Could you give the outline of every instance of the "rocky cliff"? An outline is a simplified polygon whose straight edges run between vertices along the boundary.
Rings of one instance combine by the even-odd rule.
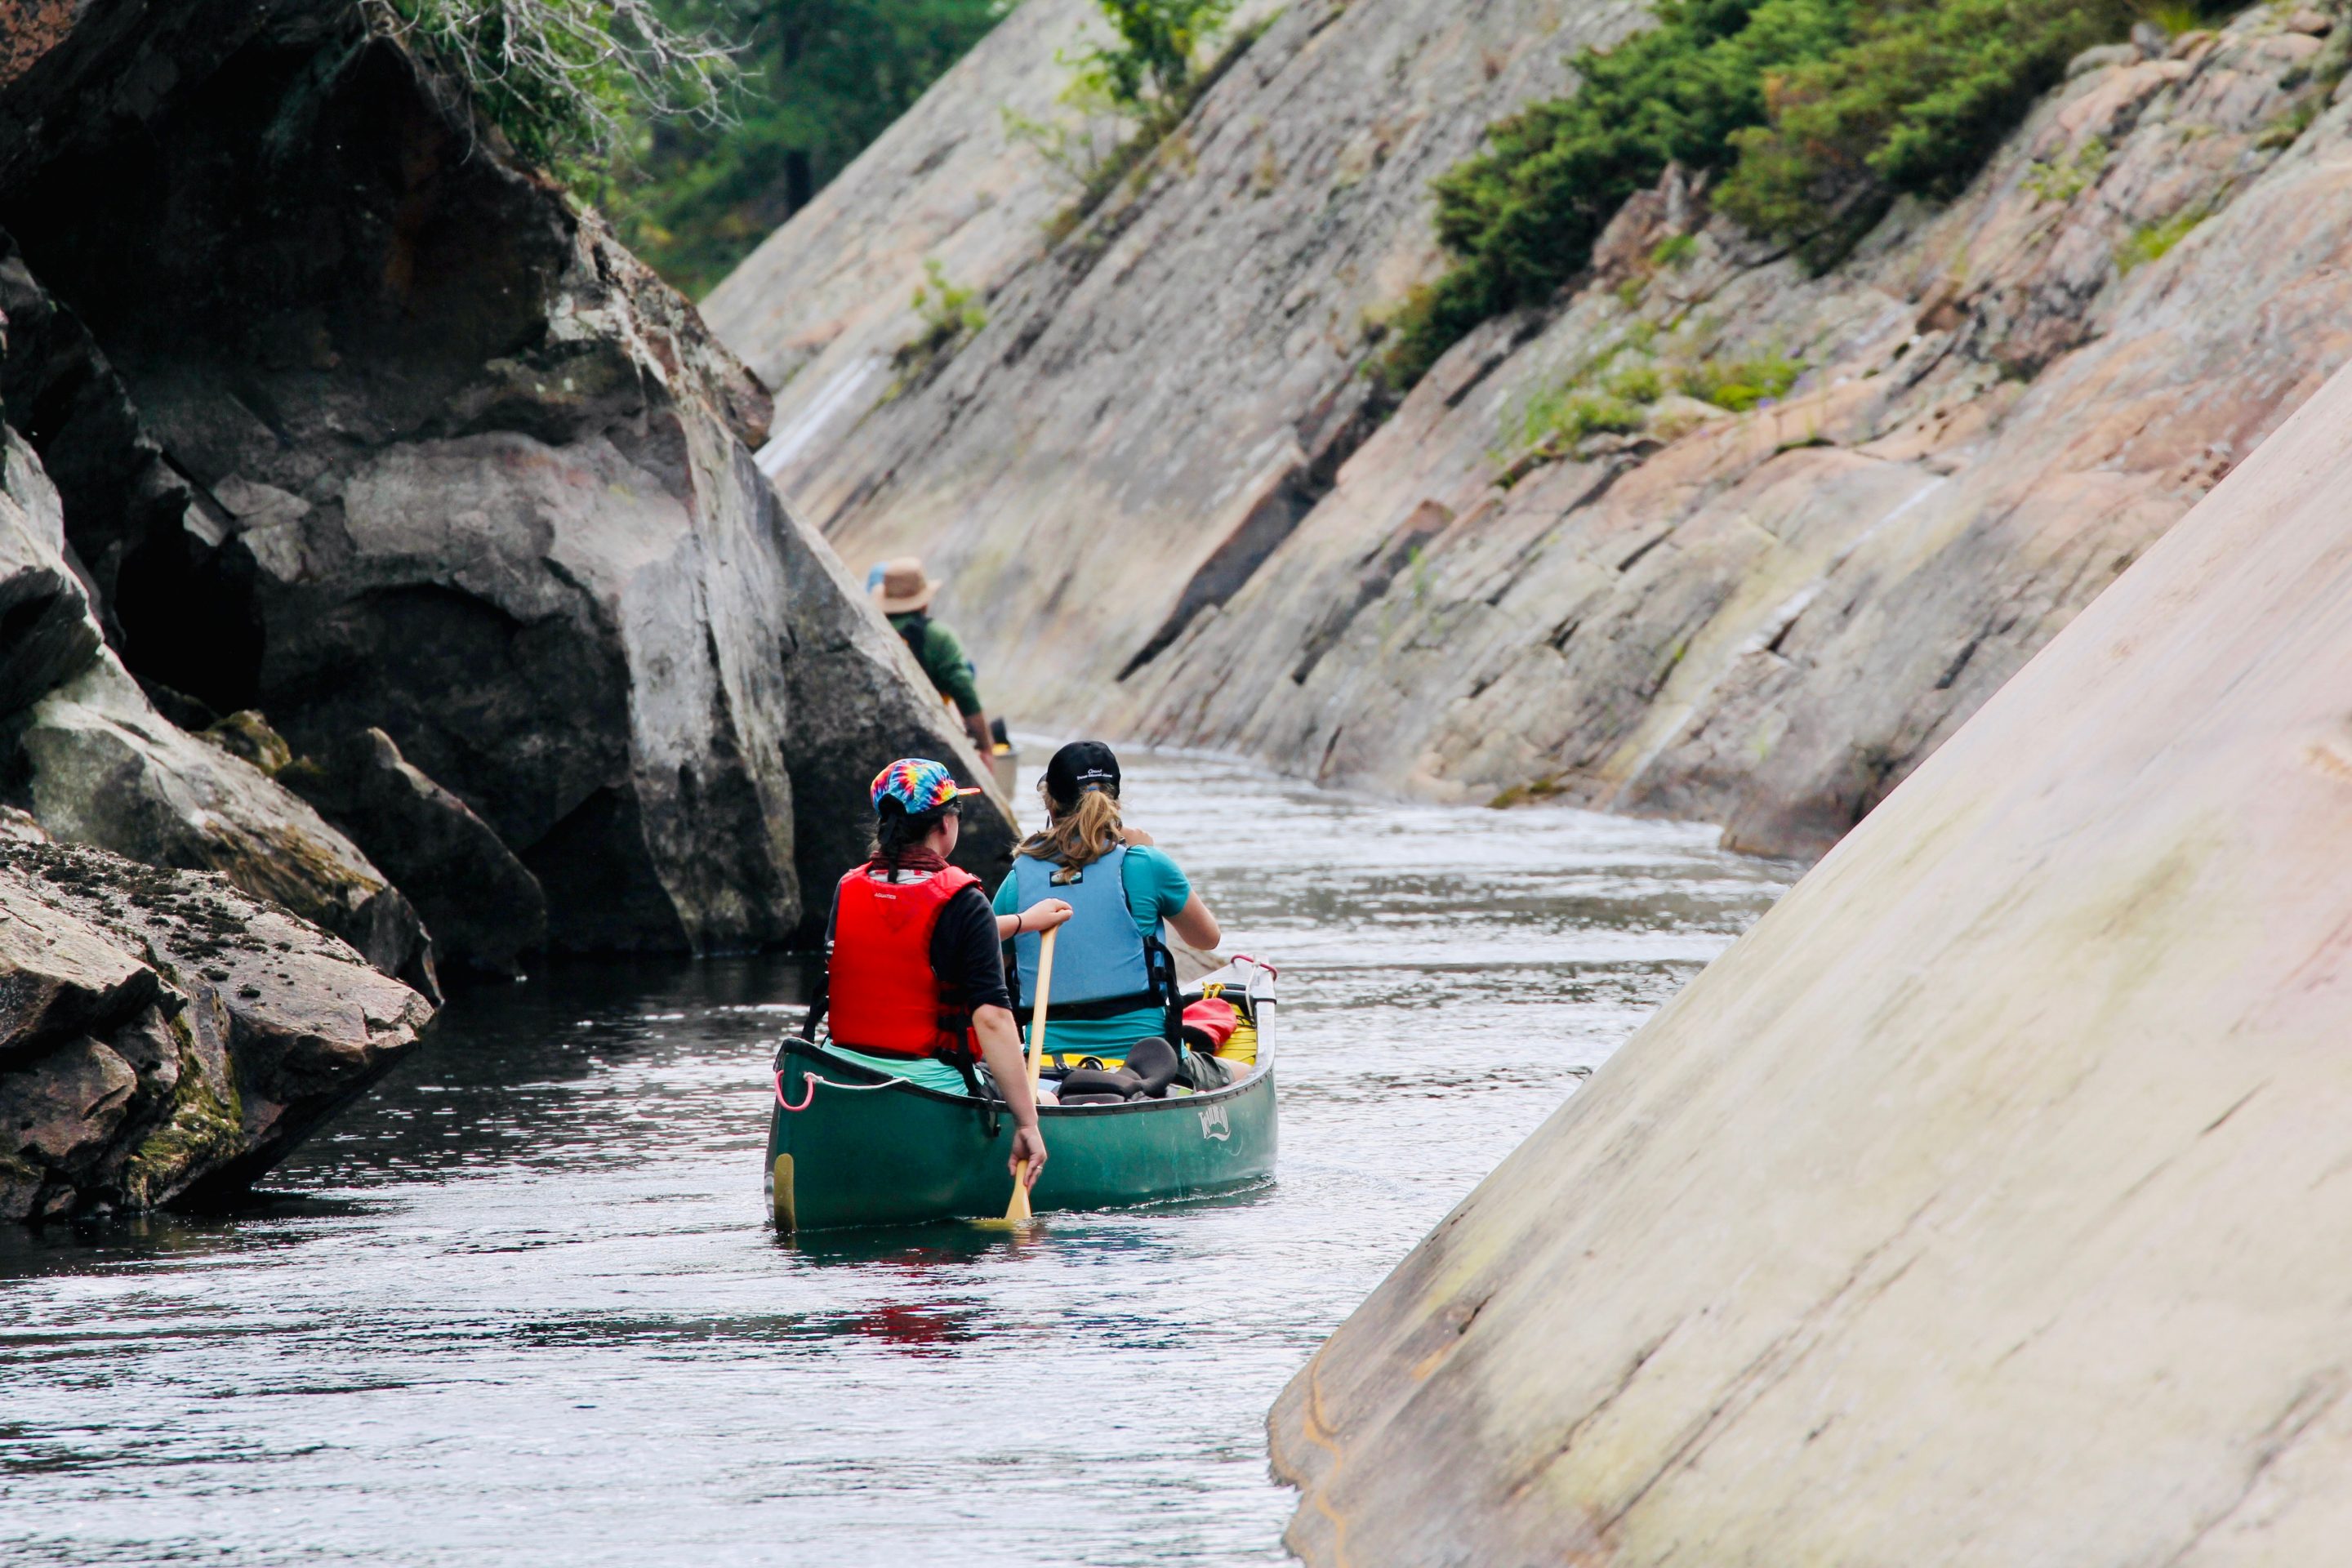
[[[372,727],[494,829],[544,888],[552,945],[703,950],[782,939],[801,922],[803,873],[823,882],[841,868],[795,857],[793,773],[828,731],[823,766],[856,774],[821,679],[787,696],[811,616],[856,622],[866,613],[808,559],[740,437],[765,421],[765,396],[687,307],[550,187],[508,163],[419,64],[341,5],[225,9],[192,69],[181,34],[161,26],[116,36],[86,17],[5,85],[8,113],[45,127],[151,79],[169,89],[8,167],[0,214],[23,258],[11,316],[36,328],[6,389],[63,495],[66,530],[132,675],[218,713],[258,708],[299,752],[322,750]],[[898,747],[954,752],[947,729],[908,681],[889,681],[883,703],[852,726],[877,767]]]
[[[1276,1464],[1307,1490],[1288,1540],[1310,1563],[2169,1563],[2184,1568],[2331,1561],[2346,1529],[2352,1422],[2342,1349],[2352,1328],[2336,1239],[2352,1230],[2348,1126],[2352,818],[2352,558],[2343,523],[2352,484],[2352,372],[2332,382],[2074,622],[1431,1234],[1293,1382],[1272,1417]]]
[[[975,642],[1002,704],[1040,720],[1244,751],[1307,774],[1474,799],[1550,797],[1724,821],[1743,847],[1815,855],[1844,831],[2347,357],[2342,306],[2352,174],[2334,16],[2263,7],[2219,29],[2092,51],[1953,205],[1900,207],[1853,257],[1819,278],[1710,213],[1705,189],[1675,175],[1620,214],[1587,277],[1544,310],[1494,322],[1456,349],[1389,417],[1361,374],[1390,309],[1436,266],[1425,186],[1508,108],[1564,88],[1564,55],[1640,24],[1622,5],[1366,0],[1292,6],[1249,48],[1135,182],[1063,240],[1010,249],[1029,194],[953,211],[939,175],[980,191],[1042,168],[996,124],[988,50],[1032,61],[1076,23],[1077,3],[1024,10],[845,177],[712,297],[713,321],[752,363],[801,370],[780,394],[768,464],[853,561],[920,548],[955,579],[941,606]],[[923,385],[899,385],[887,351],[917,330],[887,270],[862,315],[773,307],[788,279],[860,257],[965,256],[990,294],[987,324]]]
[[[823,915],[823,891],[855,858],[867,779],[894,755],[928,752],[987,777],[905,653],[824,544],[794,522],[752,463],[767,397],[696,316],[544,178],[515,164],[447,81],[337,0],[169,0],[138,7],[21,7],[0,23],[0,792],[26,833],[120,854],[72,862],[110,920],[141,878],[126,862],[217,874],[242,897],[316,924],[431,997],[441,970],[508,974],[533,949],[706,951],[784,941]],[[202,1080],[245,1130],[166,1178],[139,1163],[180,1091],[112,1046],[143,1085],[121,1097],[114,1068],[57,1055],[142,1024],[137,1009],[68,1030],[0,1035],[0,1094],[38,1094],[52,1068],[91,1091],[79,1134],[0,1133],[15,1212],[150,1202],[247,1178],[381,1065],[424,1017],[379,1000],[362,1011],[408,1034],[320,1029],[304,1094],[289,1099],[223,1057]],[[212,1004],[123,917],[131,955],[179,989],[172,1017]],[[968,813],[966,857],[985,866],[1007,852],[1010,811]],[[10,915],[40,937],[55,900]]]
[[[1108,711],[1118,671],[1258,569],[1370,427],[1360,360],[1364,319],[1434,265],[1425,184],[1476,145],[1494,115],[1566,82],[1565,51],[1633,26],[1639,8],[1533,0],[1291,5],[1221,75],[1187,121],[1082,225],[1049,247],[1041,226],[1074,196],[1001,111],[1048,118],[1092,0],[1038,0],[1022,7],[840,179],[715,290],[705,308],[721,339],[782,386],[765,463],[790,499],[856,563],[902,552],[923,552],[950,584],[939,607],[975,643],[991,699],[1043,722]],[[987,289],[986,326],[946,362],[910,380],[893,359],[923,328],[908,303],[929,258],[958,285]]]

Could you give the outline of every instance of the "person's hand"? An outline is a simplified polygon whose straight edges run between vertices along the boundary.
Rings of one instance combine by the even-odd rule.
[[[1156,842],[1150,834],[1142,828],[1124,825],[1120,830],[1125,843],[1130,847],[1152,847]]]
[[[1023,932],[1041,932],[1054,929],[1072,918],[1075,912],[1074,906],[1061,899],[1045,899],[1020,912],[1020,922]]]
[[[1040,1129],[1034,1123],[1015,1128],[1008,1165],[1016,1181],[1024,1181],[1023,1167],[1026,1162],[1025,1185],[1033,1188],[1048,1156]]]

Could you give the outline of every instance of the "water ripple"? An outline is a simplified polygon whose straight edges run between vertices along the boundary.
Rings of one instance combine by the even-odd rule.
[[[1541,809],[1503,813],[1359,801],[1197,758],[1134,764],[1129,808],[1189,868],[1239,948],[1282,963],[1283,1162],[1276,1184],[1214,1202],[1057,1219],[1030,1237],[950,1226],[777,1241],[758,1208],[768,1050],[804,993],[793,958],[571,966],[452,1005],[415,1059],[277,1175],[269,1205],[226,1221],[158,1220],[0,1242],[0,1542],[10,1563],[774,1564],[1236,1564],[1276,1563],[1290,1497],[1266,1480],[1262,1414],[1292,1370],[1406,1248],[1785,886],[1787,869],[1718,854],[1707,830]]]

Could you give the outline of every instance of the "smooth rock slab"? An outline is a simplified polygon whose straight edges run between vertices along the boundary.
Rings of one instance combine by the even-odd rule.
[[[1287,1540],[1311,1563],[1913,1565],[2309,1564],[2338,1561],[2352,1532],[2352,374],[2340,374],[2055,639],[1433,1232],[1317,1353],[1272,1413],[1274,1463],[1306,1492]]]

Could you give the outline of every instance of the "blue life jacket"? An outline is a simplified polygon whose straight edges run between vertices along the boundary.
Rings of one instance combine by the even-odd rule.
[[[1152,949],[1166,949],[1142,936],[1128,900],[1122,874],[1127,849],[1122,844],[1076,872],[1068,882],[1055,879],[1065,870],[1058,862],[1022,853],[1013,862],[1018,910],[1025,910],[1045,899],[1060,898],[1072,905],[1075,914],[1058,929],[1051,1013],[1068,1017],[1113,1017],[1129,1011],[1167,1005],[1173,986],[1156,973]],[[1025,1020],[1034,996],[1041,934],[1024,931],[1014,938],[1020,1015]]]

